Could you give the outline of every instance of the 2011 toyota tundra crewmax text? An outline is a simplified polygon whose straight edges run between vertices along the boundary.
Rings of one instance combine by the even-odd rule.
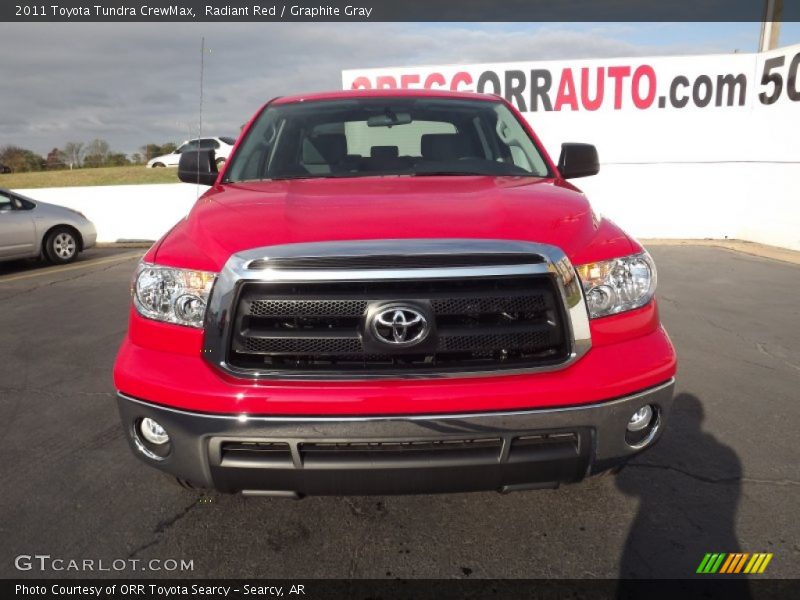
[[[118,355],[114,372],[121,417],[135,455],[189,486],[256,495],[377,494],[548,488],[614,469],[655,442],[663,430],[672,402],[676,356],[656,310],[656,269],[648,253],[610,221],[595,214],[583,193],[565,180],[598,172],[594,146],[564,143],[557,166],[517,110],[499,97],[438,91],[362,90],[280,98],[267,103],[246,127],[222,173],[217,173],[213,150],[183,154],[178,177],[211,186],[188,215],[145,254],[134,275],[129,330]]]

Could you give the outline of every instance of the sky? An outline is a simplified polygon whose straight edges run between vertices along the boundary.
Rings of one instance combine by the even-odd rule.
[[[87,142],[97,137],[107,140],[113,150],[131,154],[147,143],[180,142],[198,133],[201,37],[210,51],[204,55],[203,133],[209,135],[233,135],[266,100],[279,95],[341,88],[341,69],[367,67],[584,58],[748,52],[757,50],[760,23],[373,23],[154,23],[0,23],[0,146],[15,144],[43,154],[70,141]],[[800,43],[800,23],[783,23],[780,45]]]

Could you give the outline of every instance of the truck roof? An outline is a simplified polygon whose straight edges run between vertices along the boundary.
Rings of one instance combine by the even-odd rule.
[[[493,94],[483,94],[472,92],[461,92],[438,89],[358,89],[356,90],[343,90],[302,94],[279,97],[273,101],[273,104],[285,104],[308,101],[344,99],[351,98],[396,97],[429,97],[497,101],[502,98]]]

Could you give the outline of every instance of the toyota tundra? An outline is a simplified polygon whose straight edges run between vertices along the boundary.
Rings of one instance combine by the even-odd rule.
[[[189,213],[145,253],[133,277],[129,328],[117,357],[114,373],[121,418],[134,455],[189,487],[272,496],[426,493],[547,488],[615,469],[656,442],[666,425],[672,401],[677,356],[657,314],[655,264],[643,247],[611,221],[594,212],[585,195],[567,180],[599,172],[597,151],[589,144],[562,144],[559,162],[554,164],[528,123],[512,105],[497,96],[426,90],[361,90],[277,98],[265,104],[246,126],[221,173],[210,148],[181,154],[179,179],[210,186]]]

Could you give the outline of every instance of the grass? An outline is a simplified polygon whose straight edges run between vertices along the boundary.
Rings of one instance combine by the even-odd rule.
[[[10,189],[25,189],[59,187],[95,186],[168,183],[178,183],[177,168],[166,168],[150,169],[140,166],[96,168],[20,173],[0,174],[0,187]]]

